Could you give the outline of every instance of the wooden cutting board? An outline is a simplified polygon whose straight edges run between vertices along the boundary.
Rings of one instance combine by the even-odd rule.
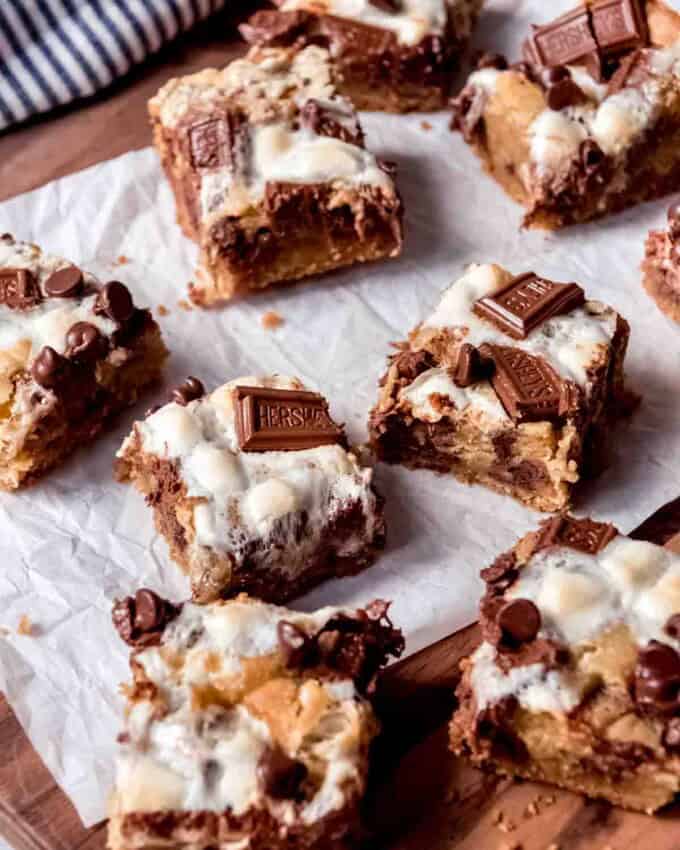
[[[447,747],[447,723],[453,709],[457,662],[479,642],[476,625],[455,633],[389,669],[384,679],[380,702],[384,731],[377,748],[369,805],[375,836],[373,850],[622,850],[680,850],[680,803],[655,817],[634,814],[566,792],[528,782],[519,782],[487,775],[449,754]],[[32,748],[4,699],[0,704],[0,802],[0,833],[18,850],[104,850],[105,825],[84,830],[74,810]],[[662,544],[680,553],[680,498],[661,509],[634,532],[633,536]]]

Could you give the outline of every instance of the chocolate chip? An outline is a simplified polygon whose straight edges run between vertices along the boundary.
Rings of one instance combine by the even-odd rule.
[[[605,158],[605,154],[596,142],[591,139],[585,139],[580,146],[580,156],[583,167],[586,173],[593,173],[599,169]]]
[[[190,376],[178,387],[172,391],[172,400],[181,406],[185,406],[192,401],[202,397],[205,393],[204,387],[200,380],[192,376]]]
[[[47,295],[54,297],[67,298],[75,297],[81,290],[84,282],[82,270],[73,265],[71,265],[60,269],[51,274],[44,284],[44,288]]]
[[[134,626],[142,631],[149,631],[157,628],[163,622],[164,602],[159,596],[149,589],[139,589],[135,596],[135,611]]]
[[[107,348],[107,342],[96,326],[88,322],[78,322],[71,327],[66,336],[66,355],[72,359],[90,361],[95,360],[104,355]]]
[[[667,214],[669,229],[669,233],[671,240],[680,242],[680,202],[677,202],[669,207]]]
[[[672,646],[656,641],[651,642],[639,652],[634,679],[635,699],[639,706],[650,713],[665,716],[680,714],[680,655]]]
[[[505,57],[500,54],[489,52],[484,52],[479,58],[476,65],[477,69],[492,68],[498,70],[504,70],[508,68],[508,63]]]
[[[98,298],[97,308],[115,322],[120,323],[126,322],[132,315],[134,307],[131,295],[127,287],[122,283],[118,281],[111,281],[104,286],[100,292]]]
[[[511,645],[519,645],[530,642],[535,639],[541,627],[541,613],[532,601],[525,599],[516,599],[508,602],[500,609],[497,619],[497,623],[501,630],[504,641]]]
[[[266,794],[276,799],[302,799],[301,787],[307,776],[308,772],[306,766],[300,761],[292,758],[285,753],[281,747],[275,745],[265,749],[257,765],[257,775],[262,788]]]
[[[565,78],[551,85],[548,89],[546,95],[547,104],[550,109],[555,111],[559,111],[569,106],[576,105],[584,100],[584,94],[578,85],[570,78]]]
[[[44,388],[49,389],[53,389],[68,379],[69,371],[69,361],[49,346],[44,346],[39,353],[33,362],[31,369],[31,373],[35,381]]]
[[[314,652],[314,645],[312,640],[303,629],[289,621],[281,620],[277,627],[277,632],[279,647],[285,666],[290,669],[300,669],[308,664]]]
[[[667,634],[677,640],[680,640],[680,613],[676,613],[669,618],[664,629]]]

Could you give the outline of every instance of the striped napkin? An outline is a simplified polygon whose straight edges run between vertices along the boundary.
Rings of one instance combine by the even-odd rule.
[[[0,131],[25,119],[101,90],[175,37],[229,2],[239,4],[245,0],[0,0]]]

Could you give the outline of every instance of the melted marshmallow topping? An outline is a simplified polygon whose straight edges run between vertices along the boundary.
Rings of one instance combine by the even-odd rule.
[[[197,811],[229,812],[236,817],[251,809],[269,809],[270,814],[288,824],[299,819],[309,824],[342,807],[352,794],[362,791],[365,777],[360,742],[360,724],[368,735],[375,730],[370,709],[350,679],[319,680],[311,676],[300,684],[297,693],[299,711],[283,733],[272,719],[285,710],[272,691],[268,706],[267,689],[293,682],[277,675],[259,677],[254,693],[260,694],[255,701],[227,696],[237,694],[247,670],[269,664],[278,647],[277,625],[285,619],[312,635],[338,613],[353,614],[346,609],[324,608],[312,614],[303,614],[242,597],[206,605],[184,604],[177,618],[166,627],[161,646],[147,648],[133,656],[154,686],[167,711],[154,712],[151,700],[144,695],[132,699],[117,762],[116,789],[120,812]],[[274,743],[315,770],[315,793],[300,806],[291,800],[275,800],[266,794],[258,777],[258,762]],[[195,694],[203,687],[224,695],[207,706],[196,705]]]

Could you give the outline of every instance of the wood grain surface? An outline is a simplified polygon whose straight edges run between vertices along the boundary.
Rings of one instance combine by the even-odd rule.
[[[629,813],[574,795],[525,782],[519,783],[484,775],[447,753],[446,724],[453,708],[457,661],[474,647],[478,639],[476,627],[470,627],[437,643],[388,670],[379,700],[385,729],[378,746],[369,805],[376,837],[373,843],[380,850],[650,850],[680,850],[680,805],[654,818]],[[222,65],[244,50],[235,40],[236,22],[246,15],[246,0],[231,5],[240,11],[218,15],[157,55],[143,69],[132,72],[124,81],[93,99],[0,135],[0,201],[56,178],[150,143],[145,100],[169,77],[211,65]],[[105,825],[85,831],[76,813],[30,745],[7,703],[0,698],[0,834],[19,850],[102,850],[105,845]],[[680,500],[641,529],[640,535],[680,551]]]

